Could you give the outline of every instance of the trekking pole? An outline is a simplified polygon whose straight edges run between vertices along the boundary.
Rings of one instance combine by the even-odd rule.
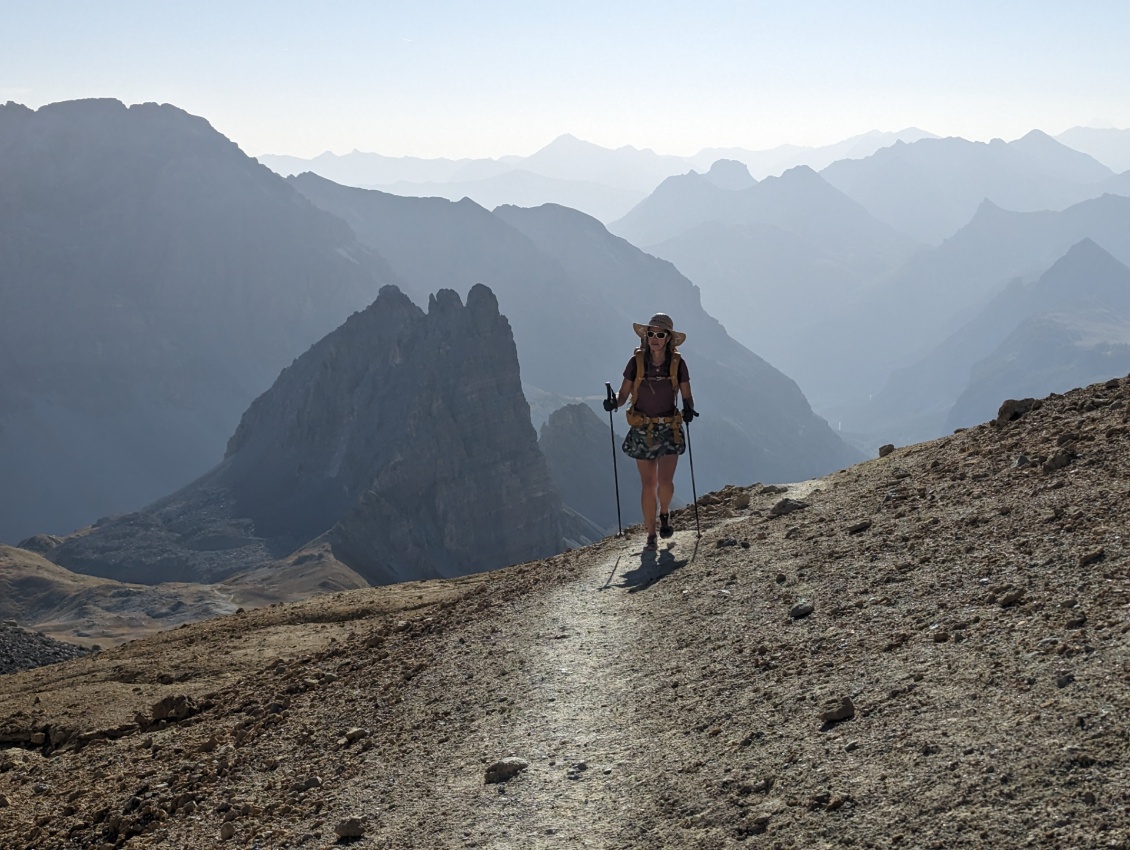
[[[608,410],[612,450],[612,462],[614,474],[618,527],[618,536],[622,536],[623,532],[622,525],[618,483],[618,469],[616,463],[616,450],[612,411]],[[610,382],[606,382],[607,399],[615,401],[616,397]]]
[[[694,501],[696,524],[696,534],[697,538],[701,538],[701,530],[699,516],[699,509],[697,501],[697,494],[695,484],[693,457],[693,450],[690,437],[690,422],[685,422],[686,428],[686,436],[688,453],[690,464],[692,487],[692,494]]]

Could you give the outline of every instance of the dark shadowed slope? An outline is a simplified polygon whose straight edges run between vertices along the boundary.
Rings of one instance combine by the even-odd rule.
[[[920,361],[894,372],[882,390],[850,419],[852,429],[873,433],[877,442],[927,439],[989,417],[1004,397],[1040,396],[1130,371],[1130,363],[1109,350],[1090,366],[1064,352],[1075,347],[1077,354],[1089,359],[1099,345],[1124,343],[1130,325],[1130,270],[1088,238],[1072,247],[1035,281],[1017,278],[968,321]],[[1091,323],[1094,331],[1066,348],[1057,344],[1041,350],[1035,339],[1056,327],[1062,328]],[[1034,321],[1043,331],[1035,336],[1020,329]],[[1032,342],[1023,353],[1007,340]],[[955,409],[958,398],[972,393],[980,400],[974,405],[970,397]]]
[[[795,374],[819,410],[846,420],[849,416],[842,404],[854,405],[880,390],[893,371],[918,361],[967,322],[1015,277],[1035,279],[1079,241],[1089,238],[1123,263],[1130,263],[1130,197],[1109,194],[1080,203],[1059,212],[1012,213],[986,201],[971,222],[939,246],[916,255],[840,315],[818,325],[810,338],[797,338],[789,362],[804,364]]]
[[[490,290],[478,285],[468,293],[466,307],[452,290],[440,290],[425,313],[394,287],[386,287],[375,301],[296,360],[244,414],[223,462],[195,483],[139,512],[112,520],[47,552],[53,561],[80,572],[139,582],[213,581],[269,563],[314,541],[330,545],[335,558],[373,583],[456,575],[498,567],[560,551],[563,535],[562,505],[540,453],[520,384],[516,352],[508,324]]]
[[[13,103],[0,107],[0,444],[0,539],[12,542],[35,532],[65,532],[107,514],[135,508],[193,479],[218,461],[242,411],[296,355],[374,298],[380,285],[391,280],[389,269],[340,222],[318,210],[273,173],[251,159],[202,120],[173,107],[150,104],[128,107],[110,99],[55,104],[33,111]]]

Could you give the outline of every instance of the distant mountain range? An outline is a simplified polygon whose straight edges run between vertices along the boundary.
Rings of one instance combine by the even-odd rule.
[[[673,263],[701,288],[704,307],[723,318],[729,333],[796,379],[819,412],[854,434],[912,433],[917,440],[936,435],[943,421],[899,403],[883,407],[869,401],[893,373],[925,355],[983,307],[1013,276],[1038,276],[1081,239],[1090,238],[1121,260],[1128,255],[1130,171],[1118,176],[1100,162],[1035,131],[1014,142],[971,143],[960,139],[924,139],[910,144],[899,142],[863,159],[838,161],[818,174],[801,167],[759,182],[734,172],[735,163],[721,162],[705,174],[693,172],[670,178],[610,229]],[[899,422],[933,423],[909,432]]]
[[[934,134],[915,128],[908,128],[898,132],[885,132],[874,130],[830,145],[814,147],[810,146],[782,145],[768,150],[756,151],[740,148],[707,148],[689,159],[691,168],[702,171],[707,169],[719,159],[730,159],[743,163],[754,177],[760,180],[770,176],[778,176],[791,168],[805,166],[818,171],[839,160],[864,158],[898,142],[911,143],[927,138],[937,138]]]
[[[853,414],[846,414],[848,429],[882,433],[899,442],[914,442],[991,418],[1004,397],[1037,397],[1130,372],[1127,342],[1130,338],[1130,269],[1089,238],[1083,238],[1039,276],[1018,276],[917,362],[894,371],[882,390]]]
[[[1075,127],[1064,132],[1055,137],[1061,143],[1091,156],[1115,172],[1120,174],[1130,169],[1130,129],[1097,128]]]
[[[709,148],[692,157],[670,156],[626,146],[616,149],[605,148],[564,134],[528,157],[508,156],[497,159],[425,160],[413,157],[389,157],[357,151],[340,156],[328,152],[310,159],[268,154],[259,155],[258,160],[284,176],[310,172],[347,186],[378,189],[403,196],[445,198],[457,201],[467,196],[489,210],[499,205],[534,206],[551,203],[572,207],[608,223],[623,216],[666,178],[693,169],[706,170],[720,158],[741,162],[758,178],[780,174],[790,168],[803,165],[819,169],[843,157],[863,157],[897,141],[916,141],[931,135],[913,128],[897,133],[872,132],[825,147],[782,146],[765,152],[736,148]]]
[[[1130,173],[1120,176],[1094,158],[1063,145],[1040,131],[1034,131],[1010,143],[998,139],[988,143],[971,142],[958,138],[920,140],[912,144],[897,143],[863,159],[837,161],[821,171],[823,177],[876,216],[907,235],[928,244],[936,244],[952,235],[970,219],[984,199],[1015,212],[1063,209],[1075,203],[1107,193],[1130,194]]]
[[[626,217],[609,225],[610,229],[655,255],[671,261],[700,286],[705,309],[724,318],[729,333],[790,374],[796,364],[788,358],[804,328],[834,316],[876,280],[893,270],[917,248],[916,243],[877,218],[805,165],[757,183],[739,162],[726,166],[727,181],[716,177],[721,161],[705,174],[691,173],[669,178]],[[734,165],[744,177],[736,177]]]
[[[960,329],[1015,278],[1034,280],[1078,242],[1089,238],[1121,262],[1130,262],[1130,197],[1107,195],[1055,212],[1013,213],[986,202],[967,226],[937,248],[920,252],[838,315],[811,330],[825,349],[837,352],[835,357],[822,356],[809,340],[797,339],[791,355],[795,373],[807,390],[821,400],[828,415],[849,424],[857,419],[854,413],[873,394],[878,393],[892,372],[915,362]],[[866,415],[864,421],[880,428],[882,416]]]
[[[572,180],[549,177],[524,169],[513,169],[494,176],[471,180],[412,183],[401,181],[392,184],[371,186],[396,195],[411,197],[436,197],[456,201],[469,197],[488,210],[503,205],[530,207],[552,203],[581,210],[603,221],[609,221],[624,215],[645,197],[646,193],[584,180]]]
[[[555,203],[581,210],[607,223],[622,217],[667,178],[692,171],[706,172],[721,158],[742,163],[757,181],[802,165],[820,171],[842,160],[862,160],[899,143],[907,145],[939,137],[916,127],[894,132],[871,131],[827,146],[782,145],[768,150],[753,150],[737,147],[708,147],[691,156],[662,155],[628,146],[612,150],[564,134],[530,156],[470,159],[392,157],[358,151],[340,155],[327,152],[311,159],[264,153],[257,159],[283,176],[310,172],[347,186],[378,189],[403,196],[448,198],[455,201],[467,196],[488,209],[504,204],[527,206]],[[1102,130],[1074,128],[1056,137],[1063,145],[1089,155],[1118,175],[1130,168],[1130,130]],[[1008,208],[1005,197],[996,200]]]

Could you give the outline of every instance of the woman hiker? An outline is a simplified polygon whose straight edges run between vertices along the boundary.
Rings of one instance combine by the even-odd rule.
[[[679,455],[683,454],[686,447],[682,425],[698,415],[694,410],[687,366],[676,348],[686,339],[686,333],[675,332],[672,319],[666,314],[656,313],[646,325],[634,323],[633,328],[642,341],[622,374],[624,379],[616,399],[605,399],[604,408],[610,411],[620,407],[631,397],[627,418],[630,428],[622,447],[624,452],[636,459],[642,485],[641,504],[647,536],[645,551],[657,550],[656,515],[658,506],[660,537],[669,538],[674,532],[669,520],[669,507],[674,491],[674,477]],[[678,410],[677,399],[681,394],[682,410]]]

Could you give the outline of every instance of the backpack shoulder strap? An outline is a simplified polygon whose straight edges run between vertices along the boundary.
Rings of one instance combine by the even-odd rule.
[[[673,348],[670,365],[670,379],[673,390],[677,393],[679,389],[679,382],[678,377],[681,360],[681,354]]]
[[[639,387],[644,378],[645,371],[644,354],[643,348],[641,347],[636,349],[634,354],[636,371],[631,391],[631,398],[633,402],[636,399]]]

